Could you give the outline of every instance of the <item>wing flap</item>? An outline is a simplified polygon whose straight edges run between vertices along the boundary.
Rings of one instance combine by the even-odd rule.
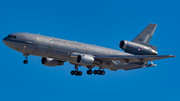
[[[95,59],[98,60],[103,60],[101,61],[106,60],[120,60],[121,63],[125,63],[136,62],[146,62],[156,60],[167,58],[174,57],[176,56],[170,55],[110,55],[108,56],[96,56]]]

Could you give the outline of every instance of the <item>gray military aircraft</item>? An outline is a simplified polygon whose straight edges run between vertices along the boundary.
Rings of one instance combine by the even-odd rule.
[[[41,62],[43,65],[48,66],[57,66],[62,65],[67,61],[72,64],[75,65],[75,70],[71,71],[71,75],[81,76],[83,72],[79,71],[78,72],[78,67],[81,66],[88,68],[87,73],[89,75],[93,74],[104,75],[105,73],[104,69],[109,69],[113,71],[115,71],[119,69],[127,70],[141,68],[151,67],[156,66],[156,65],[152,63],[148,64],[149,60],[150,61],[167,58],[172,57],[176,57],[172,55],[157,55],[157,47],[149,44],[150,41],[157,26],[156,24],[150,24],[132,41],[130,41],[122,40],[119,45],[121,49],[123,49],[125,52],[120,51],[102,47],[83,43],[61,39],[34,34],[28,33],[13,33],[9,35],[3,39],[4,44],[13,49],[19,52],[23,53],[26,59],[22,62],[25,64],[29,63],[28,62],[27,58],[29,55],[33,55],[42,57]],[[93,71],[91,70],[95,67],[99,67],[99,70],[95,70]]]

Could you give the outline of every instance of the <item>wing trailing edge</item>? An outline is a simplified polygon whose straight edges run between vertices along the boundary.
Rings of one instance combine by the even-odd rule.
[[[102,60],[100,61],[107,60],[120,60],[121,63],[125,63],[136,62],[146,62],[156,60],[168,58],[172,57],[176,57],[172,55],[118,55],[120,56],[116,55],[111,55],[109,56],[96,56],[95,59],[98,60]]]

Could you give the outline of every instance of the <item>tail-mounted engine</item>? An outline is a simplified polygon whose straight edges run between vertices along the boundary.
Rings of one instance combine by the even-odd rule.
[[[125,50],[126,52],[138,54],[143,55],[157,55],[158,54],[157,51],[153,50],[152,48],[141,44],[128,41],[124,40],[122,40],[119,45],[121,49]]]

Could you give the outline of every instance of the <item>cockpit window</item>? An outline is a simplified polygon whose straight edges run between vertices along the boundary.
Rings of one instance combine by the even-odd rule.
[[[9,38],[13,38],[16,39],[16,36],[10,35],[6,36]]]

